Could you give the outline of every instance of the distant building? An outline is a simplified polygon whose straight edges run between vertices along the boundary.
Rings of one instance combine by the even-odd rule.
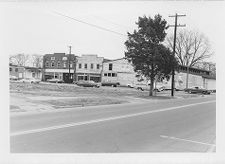
[[[104,58],[103,57],[99,57],[96,55],[89,54],[85,54],[80,57],[77,57],[76,75],[76,79],[79,80],[92,80],[96,82],[101,82],[101,78],[102,66]]]
[[[103,62],[102,78],[102,82],[110,82],[119,83],[122,85],[126,86],[130,84],[130,85],[134,85],[142,81],[143,81],[147,82],[146,78],[135,72],[133,67],[131,63],[130,63],[124,58],[120,58],[122,59],[119,59],[108,61]],[[211,76],[210,71],[205,70],[196,68],[189,68],[189,74],[188,87],[197,86],[201,86],[207,89],[216,89],[216,81],[215,77]],[[175,79],[175,88],[180,89],[184,89],[186,88],[187,68],[188,67],[183,66],[179,66],[179,70],[177,72],[176,70]],[[158,79],[158,82],[163,84],[167,89],[171,89],[171,79],[170,77],[168,81],[166,78],[161,78],[163,79]]]
[[[75,55],[73,54],[67,55],[69,54],[61,53],[55,53],[53,54],[48,54],[44,55],[43,60],[43,78],[42,76],[43,81],[47,81],[45,80],[55,78],[63,80],[66,82],[69,82],[69,79],[72,79],[73,77],[75,61]],[[70,78],[69,77],[69,62],[70,64]]]
[[[11,76],[14,76],[18,78],[19,79],[28,78],[32,78],[41,79],[42,75],[42,73],[41,68],[31,67],[23,66],[19,66],[10,64],[9,67],[9,72]]]
[[[138,77],[137,79],[137,74],[138,73],[134,72],[133,67],[125,58],[119,58],[121,59],[109,60],[105,60],[107,61],[103,62],[102,77],[102,82],[109,82],[118,83],[121,85],[126,86],[130,84],[134,84],[137,83]]]
[[[25,68],[23,66],[19,66],[11,64],[9,66],[9,74],[12,76],[14,76],[20,79],[24,78],[24,76]]]
[[[63,80],[67,82],[71,81],[68,79],[79,80],[93,80],[97,82],[101,82],[101,73],[102,67],[103,57],[99,57],[96,55],[82,55],[81,57],[77,56],[76,59],[74,54],[69,55],[64,53],[56,53],[52,54],[48,54],[44,55],[43,60],[43,80],[45,81],[48,79],[55,78]],[[69,76],[69,69],[70,68],[70,79]],[[76,70],[75,67],[75,63],[76,65]],[[69,63],[70,63],[70,67],[69,67]]]
[[[200,86],[210,90],[212,90],[216,89],[216,78],[212,76],[211,77],[210,71],[202,69],[194,68],[189,68],[188,81],[188,87]],[[179,70],[175,72],[175,88],[178,89],[184,89],[186,88],[187,72],[187,67],[185,66],[179,66]],[[168,89],[172,88],[171,87],[171,77],[168,81],[166,80],[163,81],[164,85]]]

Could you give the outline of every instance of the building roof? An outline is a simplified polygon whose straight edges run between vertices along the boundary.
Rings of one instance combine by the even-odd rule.
[[[210,79],[215,79],[216,81],[216,76],[206,75],[202,75],[203,78]]]
[[[125,57],[121,58],[115,59],[114,60],[104,59],[103,63],[104,61],[104,63],[116,61],[125,59]]]

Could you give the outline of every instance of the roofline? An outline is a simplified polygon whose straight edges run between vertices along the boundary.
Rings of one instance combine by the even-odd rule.
[[[121,58],[120,58],[108,61],[102,62],[105,63],[111,62],[119,60],[126,59],[125,57]],[[108,58],[107,60],[109,60]]]

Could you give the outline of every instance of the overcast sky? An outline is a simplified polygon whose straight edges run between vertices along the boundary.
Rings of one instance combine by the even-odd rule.
[[[218,56],[223,55],[223,51],[221,47],[222,37],[224,33],[224,25],[222,22],[224,13],[224,2],[185,2],[165,1],[159,2],[149,1],[151,2],[143,1],[142,2],[136,1],[124,2],[115,1],[106,2],[100,1],[90,2],[83,2],[80,1],[76,2],[32,3],[1,3],[1,21],[0,25],[1,31],[1,40],[5,54],[10,55],[19,53],[32,54],[39,54],[43,55],[49,53],[60,52],[69,53],[68,45],[72,45],[72,52],[77,55],[86,54],[96,54],[102,57],[113,59],[124,57],[125,48],[124,43],[127,38],[126,35],[127,31],[131,32],[137,27],[135,24],[139,16],[147,15],[152,17],[156,14],[160,13],[169,24],[174,24],[174,18],[167,17],[176,13],[180,14],[186,14],[186,17],[182,17],[178,19],[178,23],[182,24],[186,24],[186,29],[193,30],[197,30],[205,34],[211,43],[213,52]],[[96,25],[111,30],[120,34],[102,30],[92,26],[56,14],[56,12],[84,22]],[[173,27],[166,32],[173,35]],[[209,60],[216,62],[215,56]]]

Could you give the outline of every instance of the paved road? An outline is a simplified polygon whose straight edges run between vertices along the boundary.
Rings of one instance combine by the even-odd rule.
[[[74,110],[64,110],[57,112],[51,112],[22,115],[12,115],[10,119],[10,127],[11,135],[10,139],[11,152],[16,153],[88,153],[139,152],[205,152],[215,150],[216,109],[215,96],[207,96],[199,98],[189,99],[157,100],[138,103],[95,107],[82,108]]]

